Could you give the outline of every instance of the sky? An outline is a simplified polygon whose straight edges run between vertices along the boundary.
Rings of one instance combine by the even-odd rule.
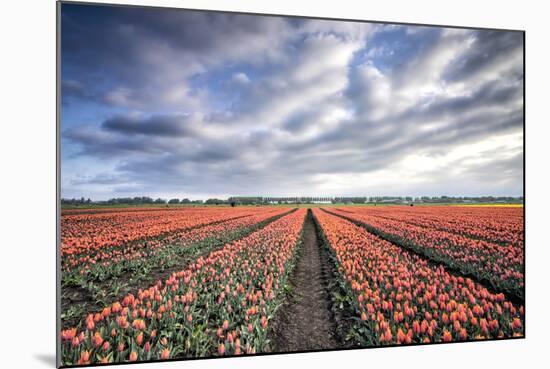
[[[84,197],[95,200],[138,196],[201,199],[212,197],[245,196],[523,196],[523,33],[510,31],[476,30],[217,13],[184,10],[63,4],[61,14],[61,194],[63,198]]]

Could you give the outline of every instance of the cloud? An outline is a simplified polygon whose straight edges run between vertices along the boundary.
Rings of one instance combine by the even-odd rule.
[[[63,97],[67,98],[70,97],[87,98],[91,97],[90,93],[86,91],[86,90],[83,84],[75,80],[61,80],[61,88],[63,92]]]
[[[170,142],[152,139],[148,137],[139,137],[129,138],[111,134],[102,130],[84,127],[85,128],[71,128],[62,132],[62,139],[66,142],[72,143],[78,147],[78,152],[67,158],[69,160],[78,160],[78,156],[86,156],[95,157],[102,160],[106,160],[123,157],[130,155],[157,155],[170,149],[171,145]]]
[[[179,136],[181,137],[193,135],[195,131],[193,127],[191,119],[189,115],[156,115],[144,119],[127,116],[118,116],[105,120],[102,124],[102,128],[107,131],[116,132],[121,134],[132,135],[138,134],[150,136]]]
[[[234,125],[256,125],[260,122],[263,127],[280,127],[297,115],[304,114],[321,103],[325,102],[332,103],[348,85],[348,67],[355,52],[364,45],[357,40],[339,37],[333,34],[314,33],[304,35],[300,43],[294,46],[292,53],[288,55],[287,60],[271,70],[266,76],[257,79],[242,90],[240,99],[232,107],[237,115],[232,121]]]
[[[249,78],[245,73],[241,72],[233,74],[232,79],[235,82],[239,84],[246,84],[250,83],[250,79]]]
[[[63,16],[63,98],[69,98],[62,132],[64,193],[76,196],[112,197],[119,193],[158,196],[251,195],[340,195],[401,194],[422,195],[521,194],[523,176],[522,159],[523,101],[523,38],[516,32],[453,29],[310,20],[157,9],[98,7],[86,16],[79,5],[64,6]]]
[[[103,103],[132,108],[151,109],[158,105],[166,109],[180,106],[193,97],[192,88],[186,83],[186,79],[230,63],[259,63],[281,58],[285,55],[279,52],[279,47],[287,38],[292,37],[292,28],[284,18],[266,17],[253,17],[231,14],[216,14],[197,11],[176,11],[159,8],[148,9],[107,7],[85,7],[75,4],[65,4],[62,13],[62,56],[71,78],[87,89],[89,95],[100,96]]]
[[[481,76],[485,73],[491,74],[502,71],[503,67],[522,74],[522,63],[518,63],[518,59],[523,57],[523,34],[519,32],[488,31],[478,32],[472,37],[472,42],[466,51],[461,56],[445,73],[445,79],[456,82],[468,80]]]
[[[71,185],[77,186],[84,185],[102,185],[100,186],[109,185],[115,185],[121,183],[121,179],[120,176],[114,175],[111,173],[100,173],[94,176],[81,176],[83,175],[76,176],[70,181]],[[124,181],[122,179],[122,184]]]

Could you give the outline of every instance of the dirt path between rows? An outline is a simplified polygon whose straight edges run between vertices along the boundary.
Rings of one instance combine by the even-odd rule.
[[[309,209],[304,226],[303,241],[295,267],[289,278],[291,289],[285,303],[278,311],[273,322],[269,336],[273,352],[285,352],[328,349],[333,349],[341,347],[336,334],[336,326],[330,308],[330,298],[328,285],[331,274],[330,263],[321,242],[318,238],[311,211]]]

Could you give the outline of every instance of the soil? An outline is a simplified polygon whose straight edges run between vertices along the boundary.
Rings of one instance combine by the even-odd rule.
[[[271,326],[269,336],[272,352],[288,352],[331,349],[342,347],[336,331],[336,324],[331,309],[331,300],[329,286],[332,271],[330,261],[317,234],[311,211],[309,209],[304,225],[302,243],[296,264],[289,278],[290,292],[286,297],[285,303],[280,307]]]

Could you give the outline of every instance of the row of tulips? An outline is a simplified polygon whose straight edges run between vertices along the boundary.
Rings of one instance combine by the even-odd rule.
[[[169,245],[183,248],[206,239],[215,237],[219,237],[230,232],[252,226],[273,217],[281,215],[288,210],[283,208],[269,209],[262,208],[250,213],[246,213],[238,212],[239,216],[215,221],[203,226],[199,226],[170,233],[164,234],[158,237],[153,237],[138,239],[123,245],[112,247],[99,247],[95,253],[80,254],[76,255],[68,255],[62,259],[62,269],[67,272],[77,268],[80,273],[84,274],[95,266],[105,267],[112,264],[143,258],[149,258],[154,256],[161,250]]]
[[[95,253],[102,248],[117,247],[139,239],[155,237],[177,231],[189,229],[217,222],[253,214],[257,210],[253,208],[225,208],[221,209],[205,207],[201,208],[191,208],[167,209],[163,211],[155,210],[132,211],[122,210],[117,212],[99,213],[88,213],[72,215],[61,215],[61,256]]]
[[[403,206],[386,207],[352,208],[346,210],[357,213],[368,213],[369,215],[408,223],[426,228],[451,232],[473,238],[504,245],[512,245],[522,250],[524,243],[523,207],[479,207],[441,206],[437,207],[431,206],[419,206],[415,207]]]
[[[138,240],[122,246],[104,249],[90,257],[90,262],[81,262],[76,268],[62,270],[62,304],[71,308],[62,314],[62,329],[76,325],[83,311],[95,310],[138,288],[151,283],[175,270],[179,270],[198,258],[224,246],[225,244],[244,237],[261,228],[292,210],[279,208],[266,212],[260,212],[256,214],[192,229],[184,232],[176,232],[167,236],[147,240]],[[75,288],[80,293],[85,293],[89,298],[73,300]],[[106,256],[97,262],[95,257],[101,254]]]
[[[370,346],[453,341],[523,336],[524,306],[517,306],[507,300],[503,294],[495,294],[468,278],[452,275],[442,266],[433,266],[429,261],[390,243],[368,232],[363,228],[323,210],[315,209],[314,214],[325,239],[335,256],[339,272],[345,281],[348,293],[352,298],[352,306],[356,319],[354,334],[359,344]]]
[[[472,238],[442,230],[433,229],[415,225],[401,221],[371,215],[368,211],[353,212],[337,210],[330,210],[334,213],[361,224],[374,233],[402,246],[409,248],[433,260],[444,264],[454,269],[460,270],[462,274],[474,276],[480,281],[484,281],[490,284],[494,289],[508,293],[522,300],[524,283],[524,252],[522,246],[512,244],[503,245]]]
[[[300,236],[306,211],[299,209],[274,221],[263,228],[242,239],[227,244],[221,249],[199,258],[185,269],[173,274],[164,282],[159,281],[152,287],[139,291],[136,296],[130,294],[100,311],[87,316],[82,326],[61,331],[62,349],[62,361],[64,365],[135,361],[216,355],[230,355],[249,354],[265,350],[268,344],[266,336],[269,321],[279,304],[278,297],[287,277]]]
[[[147,212],[158,211],[180,211],[185,209],[202,208],[204,209],[206,207],[200,205],[186,206],[179,207],[179,206],[162,207],[156,206],[149,206],[143,205],[145,206],[121,207],[98,207],[68,208],[62,209],[62,215],[96,214],[117,213],[123,211],[126,213],[149,211]]]

